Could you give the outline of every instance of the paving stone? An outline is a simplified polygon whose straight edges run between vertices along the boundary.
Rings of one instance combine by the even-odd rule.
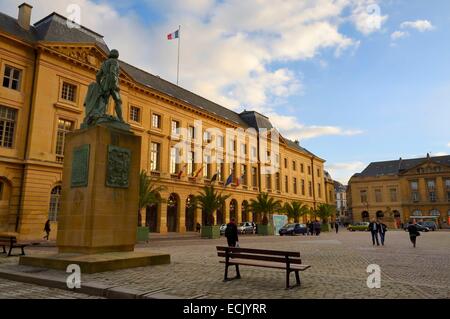
[[[354,299],[411,298],[415,299],[450,298],[450,232],[441,231],[423,234],[418,240],[417,248],[412,248],[407,233],[400,231],[390,231],[386,238],[386,246],[373,247],[368,233],[360,232],[352,233],[343,231],[338,234],[332,233],[324,233],[319,237],[306,236],[278,237],[240,236],[240,247],[301,251],[302,263],[313,266],[301,274],[302,286],[288,290],[284,289],[285,273],[279,270],[249,267],[241,267],[242,279],[223,283],[224,265],[220,265],[215,246],[225,244],[225,239],[207,240],[196,238],[171,238],[167,240],[152,240],[147,244],[139,244],[137,249],[171,254],[172,264],[166,265],[137,268],[94,274],[82,274],[82,284],[95,283],[101,287],[121,287],[121,293],[138,298],[200,298],[265,299],[270,298],[293,299],[339,298]],[[53,297],[46,289],[40,290],[33,286],[22,289],[21,284],[10,284],[10,289],[2,289],[1,298],[19,298],[29,295],[26,289],[34,289],[34,293],[41,293],[43,298]],[[369,264],[378,264],[381,268],[381,289],[368,289],[366,282],[369,275],[366,271]],[[8,258],[0,258],[0,268],[19,269],[16,257]],[[42,274],[59,278],[67,275],[63,272],[54,270],[45,270]],[[54,295],[69,298],[81,295],[65,291]],[[38,248],[51,252],[53,248]],[[28,268],[21,271],[33,271]]]

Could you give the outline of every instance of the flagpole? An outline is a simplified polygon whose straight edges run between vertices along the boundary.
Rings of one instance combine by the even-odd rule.
[[[179,75],[180,59],[180,50],[181,34],[181,25],[179,25],[178,34],[178,55],[177,72],[177,87],[179,84]]]

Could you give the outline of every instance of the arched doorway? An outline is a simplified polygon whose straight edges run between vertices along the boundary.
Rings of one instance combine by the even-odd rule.
[[[52,222],[56,222],[60,210],[61,202],[61,194],[62,188],[61,186],[57,186],[52,189],[51,193],[49,206],[48,219]]]
[[[247,202],[246,200],[242,202],[242,210],[241,208],[242,216],[242,222],[246,222],[249,221],[249,211],[248,200]]]
[[[381,211],[377,211],[376,214],[376,218],[378,219],[382,219],[384,217],[384,213]]]
[[[237,201],[233,199],[230,203],[230,221],[233,217],[237,222]]]
[[[191,195],[187,198],[186,202],[185,219],[185,223],[186,231],[190,231],[190,232],[195,230],[195,196]]]
[[[156,203],[149,205],[146,208],[146,225],[149,229],[149,231],[154,233],[158,232],[158,214],[160,206]],[[155,196],[160,200],[160,195],[159,193]]]
[[[367,222],[369,221],[369,212],[365,211],[363,211],[361,215],[362,219],[362,221]]]
[[[176,194],[171,194],[169,197],[167,207],[167,226],[168,232],[176,232],[178,227],[178,218],[179,200],[179,196]]]

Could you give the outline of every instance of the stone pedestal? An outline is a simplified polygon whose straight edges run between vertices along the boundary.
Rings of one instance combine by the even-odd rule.
[[[170,263],[170,255],[134,251],[138,222],[139,180],[141,152],[141,138],[128,131],[114,125],[103,124],[70,133],[66,137],[62,192],[62,203],[58,221],[57,247],[60,253],[48,255],[22,256],[19,263],[23,265],[64,270],[69,264],[79,264],[83,273],[90,273],[145,266]]]
[[[77,131],[66,136],[65,154],[63,175],[62,198],[61,212],[58,218],[58,229],[57,244],[60,253],[79,253],[88,254],[110,252],[128,252],[134,250],[138,220],[138,206],[141,138],[129,132],[110,127],[106,124],[102,124],[93,127]]]

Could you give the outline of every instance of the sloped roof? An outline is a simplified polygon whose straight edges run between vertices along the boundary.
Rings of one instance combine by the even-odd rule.
[[[410,169],[423,163],[427,161],[427,157],[423,158],[411,159],[402,159],[390,161],[376,162],[370,163],[365,170],[358,174],[353,175],[356,177],[370,177],[392,175],[396,175],[402,172]],[[450,156],[441,156],[439,157],[430,157],[430,160],[436,163],[442,164],[450,166]]]
[[[54,42],[79,43],[96,43],[105,53],[109,53],[109,49],[103,38],[103,36],[82,26],[70,27],[68,25],[68,20],[64,17],[56,13],[52,13],[52,14],[34,24],[34,26],[39,41]]]
[[[119,61],[123,71],[133,78],[136,82],[155,90],[178,99],[187,103],[194,107],[218,117],[234,123],[244,128],[253,127],[256,129],[265,128],[269,130],[273,128],[269,118],[257,112],[249,111],[245,111],[240,114],[233,111],[174,84],[131,65],[123,61]],[[0,29],[29,43],[35,43],[39,41],[51,42],[90,44],[95,44],[107,54],[109,53],[109,48],[101,35],[83,26],[69,27],[67,18],[54,12],[37,22],[27,31],[20,27],[16,18],[0,13]],[[289,147],[296,149],[311,156],[317,157],[312,153],[291,140],[285,139]]]
[[[268,117],[265,116],[255,111],[245,111],[240,114],[240,116],[249,126],[254,128],[258,130],[259,129],[265,129],[269,130],[273,128],[273,127]]]
[[[183,88],[169,82],[159,77],[139,69],[125,62],[119,61],[123,70],[139,83],[178,99],[184,101],[193,106],[209,113],[214,116],[218,116],[229,121],[233,122],[237,125],[247,128],[248,126],[246,122],[242,120],[238,113],[228,109]]]
[[[28,31],[22,28],[18,23],[17,19],[11,17],[1,12],[0,13],[0,29],[7,33],[8,33],[18,38],[27,42],[32,43],[36,42],[38,39],[35,28],[31,27]]]

